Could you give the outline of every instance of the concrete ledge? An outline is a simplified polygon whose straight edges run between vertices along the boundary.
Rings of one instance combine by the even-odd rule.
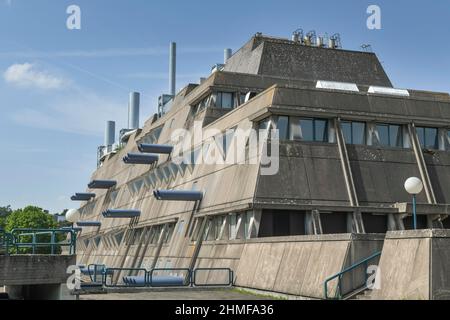
[[[386,239],[408,239],[431,238],[450,238],[450,230],[446,229],[424,229],[422,230],[413,230],[395,231],[391,231],[386,234]]]
[[[65,283],[69,276],[66,272],[68,267],[76,264],[76,255],[13,255],[11,256],[0,256],[0,286],[33,285],[56,284]]]

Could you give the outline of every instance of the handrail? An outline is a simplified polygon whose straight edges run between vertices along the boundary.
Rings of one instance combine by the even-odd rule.
[[[192,279],[191,281],[194,286],[201,287],[205,287],[224,286],[232,286],[234,282],[234,273],[232,269],[228,268],[195,268],[192,274]],[[224,272],[224,271],[228,273],[228,282],[226,283],[206,283],[200,284],[202,283],[197,283],[197,273],[200,271],[217,271]]]
[[[343,275],[361,266],[362,265],[367,265],[367,263],[371,260],[380,256],[381,256],[382,252],[381,251],[376,253],[375,253],[367,258],[354,264],[338,273],[326,279],[324,283],[324,293],[325,299],[329,299],[328,292],[328,283],[333,280],[337,278],[339,278],[338,280],[338,284],[336,292],[336,295],[334,299],[340,299],[342,298],[341,287],[341,280]],[[365,279],[367,282],[367,273],[365,273]]]
[[[11,249],[28,248],[32,248],[32,254],[36,254],[36,248],[46,247],[51,249],[51,255],[56,254],[56,247],[69,247],[69,254],[76,254],[76,232],[72,229],[40,229],[22,228],[12,229],[10,233],[0,230],[0,236],[3,236],[3,240],[0,244],[0,246],[5,248],[5,254],[11,254]],[[58,242],[57,235],[59,234],[70,234],[70,238],[69,242]],[[38,237],[43,235],[46,235],[50,237],[50,241],[42,242],[38,242]],[[30,241],[23,240],[23,237],[31,237]]]
[[[165,271],[180,272],[186,272],[186,274],[184,277],[184,281],[182,286],[190,286],[192,282],[191,281],[192,277],[190,268],[155,268],[147,272],[146,279],[146,283],[151,287],[177,287],[181,285],[177,284],[155,285],[153,281],[154,273],[157,272]]]
[[[191,271],[189,268],[156,268],[149,270],[141,268],[113,268],[105,267],[102,269],[103,277],[103,286],[108,288],[135,287],[152,287],[156,288],[173,287],[184,287],[193,286],[197,287],[218,286],[232,286],[234,283],[234,273],[232,269],[228,268],[198,268]],[[228,283],[203,284],[196,283],[196,278],[195,276],[198,271],[224,271],[228,272]],[[111,275],[116,272],[129,272],[127,273],[136,272],[143,272],[143,278],[141,275],[139,283],[132,283],[131,281],[125,284],[119,284],[118,281],[114,283],[108,283],[107,279],[107,275]],[[173,283],[168,282],[159,284],[154,282],[153,279],[160,277],[154,273],[162,272],[166,272],[168,271],[185,273],[185,275],[176,277],[174,278],[184,278],[183,284],[175,282]],[[134,276],[129,278],[135,278]]]

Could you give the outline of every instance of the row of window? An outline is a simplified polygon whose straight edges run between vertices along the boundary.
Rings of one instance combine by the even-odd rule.
[[[248,212],[234,213],[227,215],[216,216],[212,217],[206,230],[205,237],[206,241],[228,240],[249,239],[256,234],[251,232],[255,227],[254,222],[254,211],[246,211]],[[202,224],[198,220],[196,227],[197,229],[194,233],[194,240],[198,234],[198,227]]]
[[[405,143],[408,137],[405,133],[404,126],[396,124],[378,123],[369,123],[354,121],[341,121],[341,128],[346,143],[357,145],[372,145],[399,148],[409,148],[409,143]],[[282,116],[274,117],[273,127],[279,130],[280,140],[302,141],[313,142],[330,142],[334,141],[334,131],[330,126],[330,120],[326,119]],[[450,130],[447,131],[446,147],[439,146],[439,132],[438,128],[426,127],[416,127],[417,133],[421,147],[428,149],[443,149],[450,150]],[[267,129],[271,119],[267,118],[260,122],[258,126],[259,129]]]
[[[126,245],[137,245],[141,242],[144,243],[148,243],[152,245],[158,244],[164,225],[156,225],[158,226],[146,227],[138,228],[132,231],[130,235],[126,240]],[[122,231],[112,234],[101,236],[94,237],[89,239],[84,239],[81,243],[82,249],[86,250],[89,246],[89,245],[93,245],[95,249],[98,249],[102,243],[104,249],[117,249],[120,245],[123,239],[125,232]],[[163,242],[166,244],[170,242],[174,233],[176,223],[170,223],[167,228]]]
[[[245,102],[246,93],[236,92],[214,92],[209,95],[203,99],[196,105],[195,105],[193,109],[195,113],[197,113],[205,109],[210,107],[229,110],[237,107]]]

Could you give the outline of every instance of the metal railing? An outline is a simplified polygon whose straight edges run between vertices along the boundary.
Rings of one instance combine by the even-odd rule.
[[[229,268],[198,268],[193,271],[192,276],[192,280],[191,280],[194,286],[201,287],[201,286],[205,287],[224,286],[232,286],[234,282],[234,271]],[[196,280],[198,280],[198,272],[205,272],[203,271],[214,272],[226,272],[227,274],[227,281],[223,283],[200,283]]]
[[[0,248],[6,255],[17,254],[43,254],[41,248],[45,248],[49,249],[49,252],[44,254],[52,254],[50,255],[61,254],[56,250],[67,246],[70,255],[76,254],[76,232],[72,229],[13,229],[10,233],[0,230]],[[61,235],[65,236],[65,240],[60,239]],[[67,235],[71,236],[67,240]],[[28,251],[23,249],[32,249]]]
[[[147,270],[142,268],[103,268],[103,272],[102,281],[104,286],[108,288],[118,288],[129,287],[127,288],[140,287],[162,288],[171,287],[195,287],[232,286],[234,283],[234,272],[229,268],[197,268],[192,271],[187,268],[155,268],[151,270]],[[228,273],[225,276],[226,280],[222,283],[210,283],[204,282],[202,283],[198,281],[198,273],[203,271],[215,272],[219,271]],[[171,275],[161,275],[161,273],[165,273],[170,271]],[[182,273],[183,275],[174,276],[173,273]],[[140,276],[133,276],[130,274],[140,274]],[[128,273],[128,275],[123,275],[123,273]]]
[[[328,292],[328,286],[329,282],[334,281],[332,280],[338,279],[338,283],[336,289],[335,297],[331,299],[339,300],[343,298],[342,287],[342,279],[344,275],[354,270],[359,267],[364,266],[365,268],[364,276],[365,282],[358,288],[356,288],[352,291],[356,291],[365,287],[368,279],[367,269],[368,267],[368,263],[372,260],[381,256],[382,252],[378,252],[365,259],[354,264],[340,272],[326,279],[324,283],[324,295],[325,299],[330,299]]]

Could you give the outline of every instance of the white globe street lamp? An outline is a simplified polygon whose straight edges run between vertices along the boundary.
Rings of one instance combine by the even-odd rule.
[[[422,192],[423,188],[423,184],[421,180],[416,177],[412,177],[407,179],[404,185],[406,191],[413,196],[413,221],[415,231],[417,228],[417,223],[416,204],[416,196]]]
[[[75,209],[70,209],[66,214],[66,220],[72,223],[74,223],[78,222],[81,216],[79,210]]]

